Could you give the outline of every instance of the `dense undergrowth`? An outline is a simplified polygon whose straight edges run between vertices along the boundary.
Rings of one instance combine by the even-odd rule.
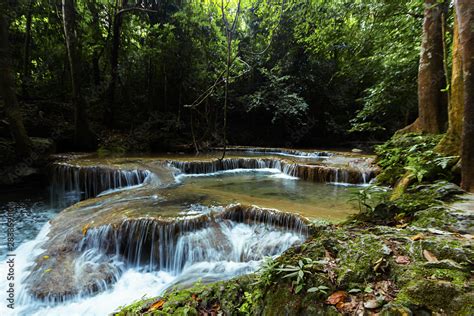
[[[376,153],[378,157],[378,163],[381,168],[381,172],[377,178],[379,184],[394,185],[401,179],[403,175],[409,172],[416,182],[430,182],[442,180],[451,181],[456,178],[456,170],[453,169],[459,159],[459,156],[446,156],[435,149],[443,135],[403,134],[395,136],[382,145],[376,147]]]
[[[474,256],[472,239],[474,218],[471,213],[456,209],[450,203],[457,200],[462,192],[456,185],[448,181],[456,179],[456,157],[446,157],[434,150],[440,137],[410,134],[395,137],[377,148],[378,161],[382,170],[378,178],[378,184],[397,185],[402,178],[408,176],[412,180],[403,191],[394,198],[391,191],[379,186],[372,186],[360,190],[356,197],[360,208],[359,213],[342,224],[313,224],[310,237],[302,244],[291,248],[278,258],[266,260],[260,270],[253,274],[211,284],[198,283],[189,288],[170,290],[161,297],[139,300],[121,310],[118,315],[333,315],[341,314],[352,315],[417,315],[421,314],[454,315],[474,315],[474,284],[472,275]]]

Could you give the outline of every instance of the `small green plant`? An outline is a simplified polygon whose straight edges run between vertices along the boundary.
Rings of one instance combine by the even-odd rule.
[[[238,310],[245,315],[252,315],[252,307],[258,305],[259,300],[263,297],[261,290],[257,289],[252,292],[244,292],[244,301]]]
[[[264,257],[263,262],[261,266],[257,271],[258,279],[254,284],[255,285],[260,285],[264,287],[268,286],[273,282],[273,278],[276,273],[276,268],[279,264],[271,257]]]
[[[358,207],[360,212],[369,212],[369,213],[373,212],[376,206],[381,203],[386,201],[388,197],[387,193],[387,189],[379,186],[371,185],[359,190],[353,194],[354,196],[349,200],[358,202]]]
[[[309,288],[307,291],[309,293],[313,293],[317,292],[325,294],[327,294],[327,291],[329,288],[325,286],[321,285],[320,286],[314,287]]]
[[[292,278],[292,284],[294,288],[295,294],[298,294],[304,288],[305,284],[306,276],[313,274],[310,270],[317,264],[325,264],[325,261],[314,261],[310,258],[303,258],[299,260],[297,265],[283,265],[276,270],[280,273],[286,273],[282,278]]]
[[[458,160],[459,156],[444,156],[435,149],[441,137],[440,135],[431,135],[405,134],[403,135],[396,135],[382,145],[376,147],[376,152],[378,156],[378,163],[382,170],[376,180],[380,183],[393,185],[408,172],[415,178],[417,182],[439,180],[451,180],[452,176],[452,168]]]

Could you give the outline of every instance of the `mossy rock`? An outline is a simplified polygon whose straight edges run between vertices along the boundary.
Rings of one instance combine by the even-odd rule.
[[[414,215],[414,219],[409,225],[424,228],[431,228],[453,232],[474,234],[474,214],[469,212],[452,210],[444,207],[433,207],[426,210],[420,211]]]
[[[469,240],[463,241],[450,238],[444,238],[442,236],[420,241],[421,249],[425,249],[431,252],[440,260],[446,259],[450,259],[459,263],[474,262],[474,251],[472,242]]]
[[[325,305],[323,295],[319,295],[314,293],[306,293],[296,294],[292,293],[290,286],[286,284],[279,283],[267,291],[262,302],[261,310],[255,310],[253,315],[271,316],[278,315],[339,315],[336,309],[330,306]]]
[[[439,313],[444,313],[450,315],[456,315],[455,311],[461,310],[465,301],[473,298],[465,295],[469,288],[470,273],[469,269],[464,269],[460,266],[450,261],[438,262],[420,262],[410,265],[398,279],[398,285],[402,288],[396,298],[395,303],[408,307],[414,311],[421,308],[427,309]]]
[[[474,291],[470,291],[472,292],[465,293],[455,298],[451,304],[450,306],[454,309],[453,310],[454,314],[460,316],[470,316],[474,315]]]
[[[408,308],[400,304],[396,304],[391,303],[387,304],[386,304],[380,312],[379,315],[382,316],[409,316],[413,315],[412,311]]]
[[[351,287],[352,284],[361,284],[373,280],[378,272],[374,271],[374,267],[390,253],[390,249],[381,241],[380,237],[370,234],[357,236],[354,240],[350,241],[340,249],[338,256],[340,263],[338,266],[336,271],[338,276],[337,281],[339,286],[344,287]]]
[[[419,279],[412,282],[406,287],[401,290],[396,300],[395,301],[404,305],[425,307],[433,312],[452,314],[452,310],[458,310],[457,306],[451,306],[450,302],[462,294],[456,286],[452,282],[426,279]]]
[[[414,216],[414,220],[411,222],[411,226],[414,226],[424,228],[434,228],[444,230],[452,231],[451,227],[456,223],[456,217],[452,216],[450,211],[442,207],[433,207],[426,210],[421,211],[417,212]]]

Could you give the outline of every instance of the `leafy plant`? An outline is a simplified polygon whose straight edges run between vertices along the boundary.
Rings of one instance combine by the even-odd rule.
[[[258,289],[252,292],[244,292],[244,301],[240,307],[239,308],[239,312],[240,312],[246,315],[252,315],[252,307],[257,305],[259,300],[263,297],[261,290]]]
[[[298,294],[304,288],[305,284],[306,276],[313,274],[310,270],[317,264],[324,264],[326,261],[314,261],[310,258],[303,258],[299,260],[297,265],[283,265],[276,270],[280,273],[287,273],[281,278],[291,278],[295,293]]]
[[[264,257],[263,262],[261,266],[257,272],[258,276],[258,281],[253,284],[256,285],[260,285],[264,287],[269,285],[272,283],[273,277],[276,273],[276,268],[279,264],[271,257]]]
[[[379,186],[374,185],[370,185],[352,194],[355,195],[349,201],[357,201],[359,210],[361,212],[373,212],[376,206],[381,203],[387,201],[387,189]]]
[[[319,292],[325,294],[327,294],[327,291],[329,288],[323,285],[319,285],[321,286],[313,287],[310,288],[306,291],[309,293]]]
[[[425,181],[442,180],[450,180],[452,177],[452,168],[458,160],[459,156],[445,156],[435,150],[436,145],[438,144],[441,136],[435,135],[404,134],[406,135],[396,135],[384,144],[376,147],[376,152],[379,158],[377,163],[382,167],[382,171],[377,178],[380,183],[394,185],[402,176],[408,172],[415,178],[418,183]]]

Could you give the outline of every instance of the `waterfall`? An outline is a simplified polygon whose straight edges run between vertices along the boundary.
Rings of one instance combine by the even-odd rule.
[[[215,173],[221,171],[237,169],[246,169],[281,168],[281,164],[279,160],[264,158],[227,158],[229,159],[206,161],[169,161],[170,166],[174,167],[186,174],[198,174]]]
[[[53,204],[58,207],[64,207],[85,199],[97,196],[101,192],[112,189],[117,189],[142,184],[151,173],[150,171],[137,169],[135,170],[126,170],[117,168],[98,166],[79,166],[66,163],[57,163],[52,166],[51,193],[51,200]]]
[[[239,146],[234,147],[227,147],[225,151],[232,152],[242,152],[250,154],[257,154],[276,155],[293,157],[308,158],[325,158],[330,157],[336,155],[330,152],[324,151],[306,151],[290,149],[280,148],[251,147]],[[218,151],[222,151],[222,148],[212,148],[212,150]]]
[[[262,231],[272,231],[295,236],[306,236],[308,232],[306,221],[298,215],[254,207],[246,207],[238,205],[228,207],[223,211],[171,221],[148,218],[129,220],[124,220],[119,226],[105,225],[88,231],[78,246],[77,250],[82,253],[97,249],[102,253],[122,259],[128,266],[143,269],[147,271],[166,270],[174,274],[180,273],[185,265],[190,265],[202,261],[223,260],[227,258],[237,262],[244,262],[260,259],[264,256],[272,256],[284,251],[279,246],[263,251],[256,251],[252,255],[241,253],[236,257],[231,254],[237,250],[231,245],[234,241],[228,238],[229,231],[239,225],[257,227]]]
[[[15,310],[19,315],[61,315],[65,313],[72,315],[104,315],[113,312],[119,305],[130,302],[147,294],[151,296],[160,294],[166,289],[178,284],[197,282],[200,278],[204,282],[223,280],[255,271],[267,256],[277,256],[290,247],[303,242],[308,235],[307,220],[299,215],[237,204],[225,207],[208,208],[197,215],[178,218],[146,218],[126,219],[115,225],[107,224],[85,230],[80,240],[69,250],[64,246],[51,248],[50,223],[46,224],[36,239],[20,246],[17,251],[19,261],[16,272],[17,286],[17,299]],[[42,266],[41,261],[51,261],[51,265]],[[9,310],[0,309],[0,314],[8,314]],[[54,279],[47,278],[53,272],[57,273]],[[7,269],[6,265],[1,263],[0,270]],[[58,260],[66,254],[67,261]],[[53,248],[60,252],[48,252]],[[35,295],[39,290],[42,295]]]
[[[327,183],[365,184],[376,176],[377,170],[369,166],[365,167],[360,167],[356,164],[349,165],[346,167],[342,167],[327,165],[314,165],[288,162],[284,160],[267,158],[228,158],[223,160],[201,161],[169,161],[169,165],[176,168],[185,174],[214,174],[214,173],[228,170],[249,169],[275,169],[289,176],[300,178],[300,179],[314,182]]]
[[[308,234],[307,220],[295,214],[237,204],[224,208],[214,208],[203,214],[175,219],[161,219],[149,218],[127,219],[116,225],[108,224],[88,229],[82,238],[70,252],[67,260],[63,264],[72,265],[72,275],[66,277],[65,273],[61,273],[63,280],[75,284],[65,292],[63,283],[51,282],[45,274],[45,269],[34,265],[42,260],[44,253],[39,255],[37,259],[24,255],[30,263],[18,277],[26,282],[22,285],[22,297],[18,301],[18,310],[34,315],[60,314],[68,308],[76,314],[98,315],[110,313],[121,304],[139,298],[144,294],[158,295],[165,289],[184,282],[194,282],[200,279],[206,282],[226,279],[255,271],[266,256],[277,256],[293,245],[303,242]],[[44,286],[44,282],[50,289],[42,288],[44,296],[34,296],[37,285]],[[127,301],[117,303],[116,297],[125,297]],[[100,308],[90,302],[101,301]],[[142,289],[137,284],[143,278]],[[57,260],[55,256],[47,260]],[[59,257],[65,254],[57,253]],[[54,268],[61,269],[61,265]]]

